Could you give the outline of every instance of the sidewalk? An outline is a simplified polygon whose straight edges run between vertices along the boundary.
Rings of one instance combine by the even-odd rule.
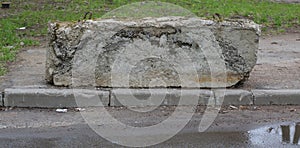
[[[260,41],[260,46],[258,52],[258,61],[248,80],[240,87],[231,89],[226,92],[225,101],[223,105],[236,104],[248,105],[253,104],[265,105],[276,104],[282,105],[287,104],[295,104],[300,105],[300,34],[293,33],[295,34],[289,34],[270,37],[262,37]],[[45,67],[46,47],[39,47],[41,48],[25,49],[19,53],[16,63],[12,65],[8,74],[0,78],[1,82],[0,89],[2,93],[6,89],[7,89],[2,102],[7,106],[32,107],[72,107],[77,104],[74,101],[74,96],[70,90],[66,90],[70,93],[59,93],[64,92],[66,88],[48,85],[44,79]],[[103,97],[106,102],[105,106],[109,106],[113,105],[118,106],[119,102],[115,102],[113,96],[115,91],[102,90],[98,90]],[[212,93],[215,99],[216,105],[218,101],[217,91],[203,90],[188,90],[197,94],[204,95]],[[169,99],[169,102],[163,105],[173,105],[176,103],[176,99]],[[208,102],[207,97],[201,97],[202,99],[199,104],[202,105]],[[163,95],[161,90],[156,90],[157,95]],[[141,93],[142,89],[138,94],[142,94],[147,99],[147,93]],[[171,96],[178,94],[175,89]],[[120,90],[123,93],[129,90]],[[85,95],[90,94],[85,92],[83,94]],[[67,101],[66,102],[66,98],[71,100]],[[27,92],[33,92],[30,94]]]
[[[290,34],[271,37],[262,37],[260,40],[260,45],[258,53],[258,60],[257,64],[250,75],[249,79],[242,88],[247,89],[300,89],[300,34],[294,33],[295,34]]]

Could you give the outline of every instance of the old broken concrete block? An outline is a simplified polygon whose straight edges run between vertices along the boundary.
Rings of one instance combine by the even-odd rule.
[[[245,20],[238,20],[219,22],[197,18],[169,17],[162,18],[148,18],[136,20],[118,20],[114,19],[92,20],[76,23],[51,23],[49,26],[49,32],[51,35],[50,47],[47,53],[46,78],[48,82],[60,86],[87,86],[112,87],[183,87],[191,88],[200,87],[230,87],[246,79],[256,63],[256,52],[258,45],[260,31],[258,25],[251,21]]]

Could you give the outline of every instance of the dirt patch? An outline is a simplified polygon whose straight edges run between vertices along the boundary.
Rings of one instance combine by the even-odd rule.
[[[286,34],[275,36],[262,37],[260,41],[260,45],[258,53],[258,60],[257,64],[252,72],[251,72],[249,80],[245,82],[244,86],[241,88],[250,89],[299,89],[300,87],[300,78],[299,80],[300,74],[300,44],[299,37],[300,39],[300,34],[292,33],[288,33],[290,34]]]
[[[37,48],[33,49],[24,49],[20,51],[15,62],[9,66],[9,72],[4,76],[0,77],[1,83],[1,90],[2,92],[5,88],[18,87],[24,86],[29,87],[46,87],[47,84],[44,80],[45,66],[45,59],[46,49],[44,48]]]

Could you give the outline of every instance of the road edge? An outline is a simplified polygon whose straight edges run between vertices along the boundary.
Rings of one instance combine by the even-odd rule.
[[[125,99],[129,96],[138,96],[139,99],[147,100],[151,96],[149,92],[154,93],[156,98],[167,98],[160,104],[163,106],[173,106],[178,104],[178,96],[183,95],[188,96],[187,99],[192,96],[199,96],[198,105],[206,105],[209,101],[213,101],[215,105],[281,105],[300,105],[300,89],[296,89],[288,90],[290,89],[270,90],[256,89],[252,90],[234,89],[169,89],[166,96],[166,89],[129,89],[123,88],[102,90],[80,89],[46,89],[24,88],[7,88],[2,94],[0,98],[0,106],[9,107],[20,107],[43,108],[60,108],[83,107],[96,107],[100,106],[107,107],[118,107],[123,105],[119,102],[119,98]],[[126,103],[130,106],[139,106],[144,104]],[[187,100],[183,105],[195,105]],[[102,103],[99,105],[99,97]]]

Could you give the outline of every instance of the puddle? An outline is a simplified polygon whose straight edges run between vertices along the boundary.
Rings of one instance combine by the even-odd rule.
[[[282,145],[289,146],[300,146],[300,139],[299,141],[300,135],[300,122],[298,123],[286,124],[270,126],[248,131],[249,141],[250,142],[254,145],[271,145],[276,146],[276,144]]]
[[[300,147],[299,137],[300,135],[300,123],[282,124],[267,126],[246,132],[240,131],[242,132],[210,132],[196,133],[190,134],[192,133],[179,134],[168,141],[155,147],[166,147],[164,146],[171,147],[229,147],[238,148],[243,147],[266,148],[264,147],[277,148],[286,147],[291,148],[295,147],[296,148]]]
[[[167,141],[158,145],[150,146],[159,148],[164,147],[174,147],[178,148],[185,147],[191,148],[206,147],[213,147],[248,148],[264,148],[299,147],[300,126],[300,122],[298,123],[274,125],[260,128],[246,132],[242,131],[227,132],[223,132],[181,133]],[[39,142],[45,140],[49,141],[46,145],[53,145],[62,144],[66,147],[71,147],[77,144],[84,145],[92,145],[100,147],[117,147],[115,145],[96,134],[91,130],[86,130],[90,128],[86,128],[75,126],[72,129],[59,127],[57,129],[49,128],[43,128],[41,133],[41,129],[32,128],[16,129],[3,129],[0,135],[0,145],[9,145],[9,147],[24,147],[25,142],[28,147],[46,147],[44,143]],[[71,141],[71,143],[66,143],[66,141]],[[90,136],[86,136],[87,133]],[[137,138],[133,136],[132,138]]]

